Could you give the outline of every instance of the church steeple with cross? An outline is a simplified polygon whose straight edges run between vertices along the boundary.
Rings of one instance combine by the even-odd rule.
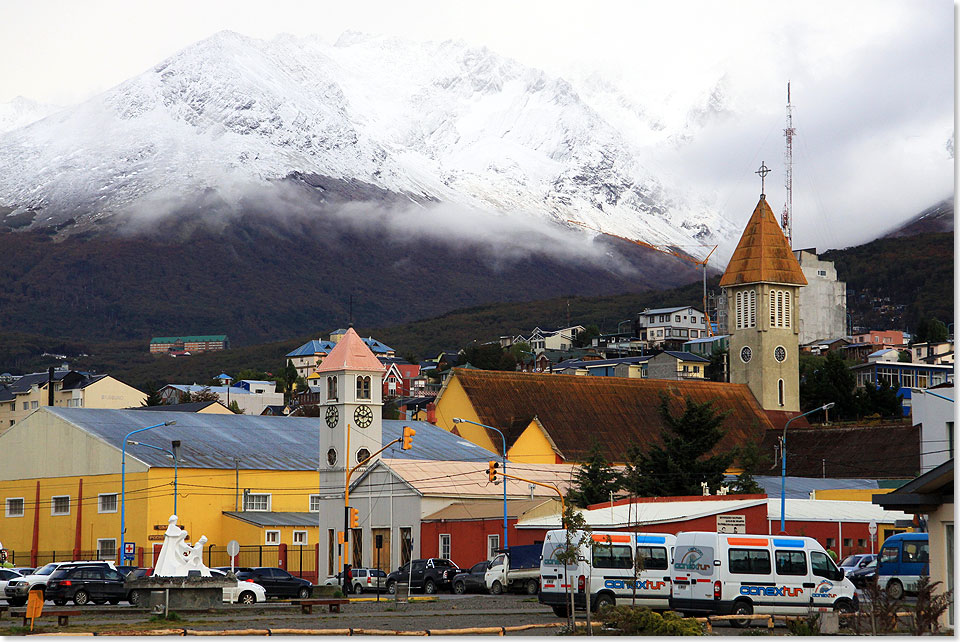
[[[795,412],[799,410],[798,329],[798,292],[807,282],[786,238],[765,198],[762,194],[720,281],[727,299],[731,382],[747,384],[765,410]],[[761,191],[765,189],[765,176],[771,171],[763,162],[756,172],[761,178]]]

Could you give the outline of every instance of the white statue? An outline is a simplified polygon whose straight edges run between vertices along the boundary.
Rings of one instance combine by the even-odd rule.
[[[164,534],[164,542],[156,562],[153,576],[168,577],[183,577],[188,576],[190,570],[199,570],[201,576],[211,577],[210,569],[202,563],[202,551],[207,538],[202,536],[196,545],[192,547],[186,543],[187,532],[177,526],[177,515],[171,515],[168,521],[168,526]]]

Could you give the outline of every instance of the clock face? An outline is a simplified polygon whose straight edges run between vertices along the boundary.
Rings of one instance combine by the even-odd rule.
[[[339,412],[336,406],[328,406],[325,415],[325,420],[329,428],[333,429],[337,425],[339,418]]]
[[[373,422],[373,413],[370,407],[365,405],[362,405],[357,407],[354,413],[354,420],[359,428],[366,428]]]
[[[740,353],[740,357],[743,362],[746,363],[750,361],[752,357],[752,351],[750,347],[745,346],[741,349]]]
[[[776,346],[774,353],[775,359],[779,362],[784,362],[787,356],[786,349],[782,346]]]

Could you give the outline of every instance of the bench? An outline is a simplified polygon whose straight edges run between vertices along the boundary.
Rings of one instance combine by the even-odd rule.
[[[83,613],[79,610],[55,610],[47,611],[45,610],[40,617],[51,616],[56,616],[58,621],[58,626],[68,626],[68,621],[70,616],[78,616]],[[20,610],[10,610],[11,617],[23,617],[23,626],[27,626],[28,622],[28,618],[26,614],[26,609]]]
[[[339,613],[341,604],[349,604],[349,599],[330,598],[328,599],[316,599],[292,600],[291,604],[300,605],[302,613],[307,614],[311,614],[313,605],[323,606],[328,605],[330,613]]]

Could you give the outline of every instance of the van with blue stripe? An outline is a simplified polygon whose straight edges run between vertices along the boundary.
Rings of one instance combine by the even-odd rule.
[[[725,534],[710,532],[683,532],[678,534],[671,571],[670,609],[686,614],[749,615],[754,613],[761,614],[799,615],[809,613],[811,609],[830,608],[844,612],[854,612],[859,606],[855,588],[814,538],[791,536]],[[745,626],[748,619],[734,620],[735,625]]]
[[[595,531],[591,533],[571,530],[569,538],[566,530],[547,531],[543,546],[540,570],[541,580],[540,603],[550,606],[558,616],[565,617],[569,611],[572,587],[575,609],[586,609],[588,595],[593,612],[604,606],[620,603],[641,605],[657,609],[667,609],[670,592],[669,565],[676,537],[672,534]],[[561,554],[565,551],[576,551],[577,562],[565,564]]]

